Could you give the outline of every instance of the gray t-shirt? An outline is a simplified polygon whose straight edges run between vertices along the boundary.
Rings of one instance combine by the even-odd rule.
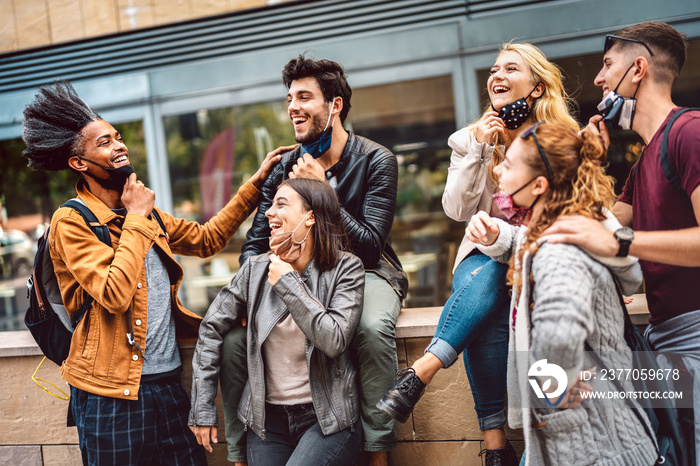
[[[148,316],[146,344],[144,350],[144,362],[141,375],[159,374],[173,371],[182,365],[176,340],[174,319],[171,310],[170,277],[156,249],[151,247],[147,255],[145,263],[148,303]]]

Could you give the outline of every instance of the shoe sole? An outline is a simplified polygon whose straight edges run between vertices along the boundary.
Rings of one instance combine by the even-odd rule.
[[[396,420],[402,423],[406,422],[410,416],[410,413],[405,415],[400,414],[389,405],[382,399],[377,403],[376,407]]]

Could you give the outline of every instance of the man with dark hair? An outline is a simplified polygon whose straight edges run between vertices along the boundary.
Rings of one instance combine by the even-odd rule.
[[[671,97],[672,87],[685,61],[686,53],[686,38],[665,22],[647,22],[625,28],[606,38],[604,64],[594,83],[602,87],[605,98],[598,107],[602,114],[591,118],[589,128],[599,131],[608,146],[610,141],[607,126],[598,124],[603,120],[615,127],[635,130],[644,140],[646,147],[630,175],[614,207],[614,213],[625,227],[613,233],[604,231],[598,222],[580,217],[563,218],[553,225],[547,233],[562,233],[562,238],[552,241],[576,244],[603,256],[624,256],[628,254],[639,257],[645,280],[645,289],[651,318],[645,336],[656,350],[662,352],[683,352],[683,361],[694,381],[695,451],[700,454],[700,296],[696,288],[700,280],[700,127],[700,112],[681,109],[674,104]],[[670,125],[667,141],[663,141],[665,132]]]
[[[397,189],[398,169],[396,158],[389,150],[367,139],[347,132],[342,125],[350,108],[351,89],[341,65],[329,60],[315,60],[302,55],[287,62],[283,72],[283,81],[288,88],[288,114],[293,126],[298,147],[284,154],[281,163],[274,168],[264,186],[256,215],[240,257],[241,265],[251,256],[268,252],[271,229],[264,214],[271,205],[278,185],[286,178],[314,178],[328,182],[337,192],[341,204],[344,225],[350,240],[352,252],[362,260],[366,271],[363,314],[354,341],[359,366],[362,421],[365,436],[364,449],[370,453],[370,464],[386,464],[389,450],[396,447],[396,435],[393,419],[376,408],[376,403],[392,385],[397,366],[395,339],[395,324],[409,283],[388,240],[394,216]],[[236,417],[236,411],[245,379],[245,330],[239,327],[228,334],[225,340],[221,380],[230,462],[245,462],[243,427]]]
[[[120,133],[81,100],[68,82],[59,82],[42,88],[24,112],[23,135],[26,147],[23,153],[32,168],[51,171],[70,169],[80,176],[76,186],[77,200],[88,207],[101,224],[109,228],[112,246],[102,243],[78,212],[69,207],[59,208],[52,217],[48,246],[64,304],[72,316],[90,296],[94,300],[74,332],[68,357],[61,366],[62,377],[71,387],[71,412],[78,429],[83,464],[206,464],[204,453],[187,426],[189,400],[180,383],[181,360],[176,339],[196,339],[200,317],[184,308],[176,295],[184,273],[173,254],[207,257],[221,251],[241,224],[256,207],[260,188],[272,166],[279,158],[279,151],[270,153],[258,171],[217,215],[204,225],[176,218],[154,207],[155,193],[138,181]],[[165,230],[161,229],[156,217],[160,217]]]

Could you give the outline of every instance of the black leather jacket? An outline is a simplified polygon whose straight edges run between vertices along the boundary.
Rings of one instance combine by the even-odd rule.
[[[326,171],[326,179],[336,178],[337,182],[335,189],[341,204],[345,228],[351,243],[352,252],[361,259],[366,270],[375,272],[387,280],[401,297],[405,298],[408,288],[408,281],[399,261],[389,242],[389,236],[393,221],[396,201],[398,174],[397,158],[388,149],[370,140],[350,133],[339,162]],[[263,187],[257,211],[252,225],[247,234],[247,241],[243,246],[240,261],[241,266],[250,257],[268,252],[270,231],[268,220],[264,214],[271,205],[278,186],[286,177],[302,154],[301,145],[284,154],[281,161],[274,167]]]

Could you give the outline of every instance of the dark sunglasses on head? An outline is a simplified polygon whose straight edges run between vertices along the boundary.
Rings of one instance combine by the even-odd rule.
[[[532,136],[538,148],[539,152],[548,172],[550,180],[553,180],[553,172],[546,156],[536,136],[536,131],[538,127],[544,121],[539,121],[523,132],[521,136],[522,139],[526,139],[530,136]]]
[[[607,53],[614,44],[616,40],[622,40],[637,43],[643,45],[647,50],[652,57],[654,54],[648,45],[642,41],[635,39],[613,35],[606,35],[604,47],[604,53]]]

